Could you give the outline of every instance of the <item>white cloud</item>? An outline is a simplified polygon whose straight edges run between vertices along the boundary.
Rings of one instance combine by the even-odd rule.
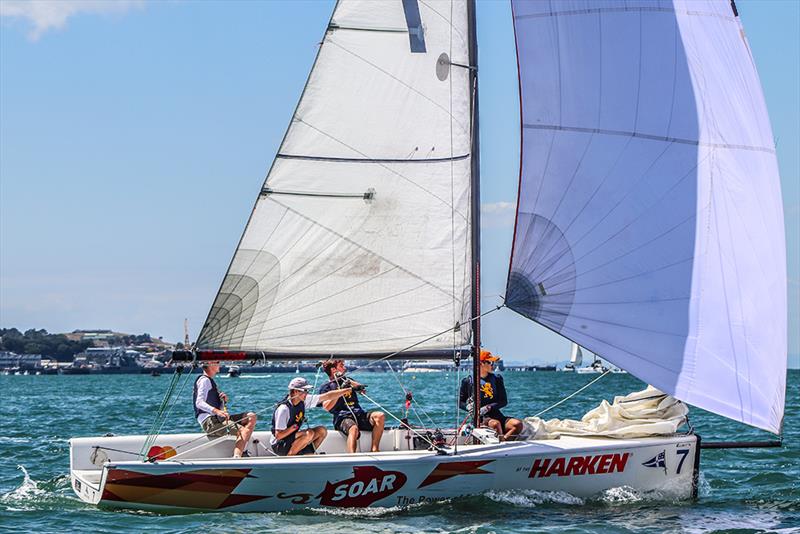
[[[0,4],[0,17],[7,17],[18,18],[28,21],[32,27],[28,35],[31,40],[37,40],[47,31],[53,29],[60,29],[65,26],[69,18],[77,14],[85,13],[104,14],[122,14],[131,9],[143,7],[145,0],[3,0]]]
[[[514,211],[516,207],[515,203],[510,202],[500,201],[501,202],[487,203],[483,203],[481,206],[481,210],[482,214],[506,214]]]
[[[481,206],[481,224],[483,229],[496,228],[505,228],[513,226],[515,218],[516,204],[511,202],[500,201],[491,203],[483,203]]]

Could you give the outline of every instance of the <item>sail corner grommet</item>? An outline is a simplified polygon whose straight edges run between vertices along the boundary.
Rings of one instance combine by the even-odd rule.
[[[369,204],[370,203],[374,200],[376,192],[374,188],[370,188],[363,194],[363,198],[365,202]]]

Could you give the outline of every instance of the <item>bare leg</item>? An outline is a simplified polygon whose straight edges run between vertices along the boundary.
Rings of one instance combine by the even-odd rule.
[[[322,426],[317,426],[312,429],[314,436],[313,443],[315,451],[320,447],[327,436],[327,430]]]
[[[308,431],[298,431],[290,449],[286,456],[295,456],[301,451],[310,443],[311,443],[315,436],[313,429]]]
[[[486,418],[482,421],[486,426],[495,431],[501,441],[503,440],[503,430],[499,420],[490,418]]]
[[[348,453],[355,453],[357,448],[357,444],[360,432],[356,423],[348,429],[347,438],[347,442],[346,444]]]
[[[505,434],[502,439],[506,441],[511,440],[515,440],[517,436],[521,433],[523,426],[522,422],[520,420],[513,418],[508,418],[505,423]]]
[[[385,424],[385,414],[382,412],[371,412],[369,415],[369,420],[372,427],[372,445],[371,452],[379,452],[379,447]]]
[[[241,421],[244,426],[238,429],[238,435],[235,444],[233,456],[237,458],[241,457],[254,430],[256,425],[257,418],[256,413],[248,412],[245,418]]]

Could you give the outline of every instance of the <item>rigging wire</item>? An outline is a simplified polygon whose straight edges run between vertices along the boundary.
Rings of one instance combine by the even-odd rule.
[[[572,398],[592,385],[607,375],[611,373],[611,370],[609,369],[596,378],[566,397],[557,402],[549,407],[543,410],[532,416],[533,417],[538,417],[543,414],[562,404],[563,403]]]

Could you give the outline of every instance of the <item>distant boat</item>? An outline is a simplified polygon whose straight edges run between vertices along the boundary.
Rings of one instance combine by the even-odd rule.
[[[230,378],[234,378],[239,377],[241,376],[241,372],[240,368],[236,365],[231,365],[229,366],[228,367],[228,375],[226,375]]]
[[[563,367],[560,371],[567,372],[575,372],[577,368],[581,365],[583,356],[581,348],[578,344],[573,342],[571,351],[570,362]]]
[[[403,366],[402,371],[405,373],[421,373],[444,372],[454,370],[454,366],[452,362],[436,360],[422,360],[420,361],[407,361]]]

